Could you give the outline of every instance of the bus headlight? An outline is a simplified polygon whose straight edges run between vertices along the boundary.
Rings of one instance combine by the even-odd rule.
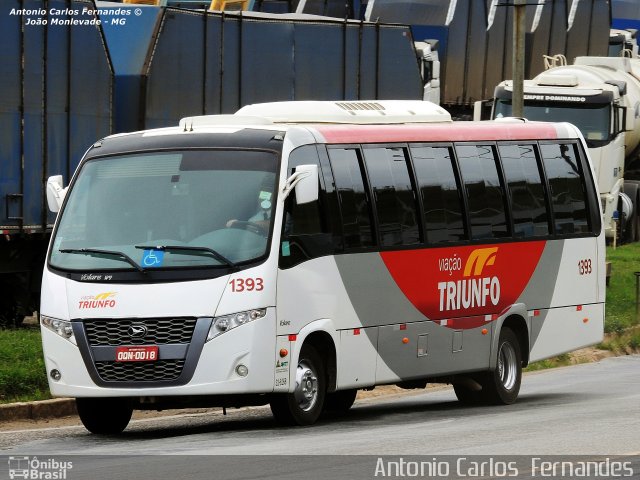
[[[254,309],[249,311],[239,312],[234,314],[222,316],[214,318],[207,337],[208,342],[219,335],[239,326],[257,319],[264,317],[266,314],[266,309]]]
[[[76,345],[77,345],[75,337],[73,333],[71,322],[57,319],[41,315],[41,323],[43,326]]]

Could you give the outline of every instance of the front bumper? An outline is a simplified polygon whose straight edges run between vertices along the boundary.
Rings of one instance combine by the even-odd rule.
[[[136,379],[132,373],[123,381],[110,381],[96,368],[96,362],[107,360],[116,347],[98,347],[90,345],[81,322],[73,322],[78,346],[43,327],[41,331],[50,390],[54,396],[81,397],[115,397],[210,395],[265,393],[272,392],[274,387],[276,338],[275,331],[275,309],[270,307],[264,317],[229,331],[205,343],[211,318],[198,318],[191,342],[181,347],[174,346],[170,348],[160,345],[160,360],[165,360],[169,357],[184,357],[184,366],[179,376],[169,379],[156,376],[153,380]],[[236,373],[236,367],[241,364],[248,368],[248,375],[242,377]],[[53,380],[49,374],[54,368],[62,374],[58,381]],[[265,358],[274,359],[274,362],[264,362]]]

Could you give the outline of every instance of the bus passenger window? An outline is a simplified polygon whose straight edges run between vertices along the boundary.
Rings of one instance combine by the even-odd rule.
[[[509,235],[505,213],[504,190],[500,182],[497,170],[493,145],[456,145],[456,151],[468,200],[472,239],[481,239],[502,238]]]
[[[465,232],[461,192],[453,170],[451,148],[444,147],[411,146],[411,154],[423,206],[423,214],[426,231],[426,241],[430,244],[437,244],[455,242],[467,239]]]
[[[365,186],[358,156],[358,150],[346,148],[329,148],[328,152],[338,194],[342,217],[345,249],[366,247],[374,245],[371,223],[370,206],[365,190]]]
[[[520,238],[545,236],[549,234],[549,222],[544,189],[540,171],[533,145],[499,145],[499,152],[510,196],[514,226],[514,236]]]
[[[415,199],[407,165],[407,156],[404,148],[384,148],[364,148],[363,151],[368,174],[375,201],[381,245],[386,246],[412,245],[420,242],[420,233],[417,219]]]
[[[561,235],[566,234],[589,233],[589,228],[588,216],[585,198],[585,191],[574,144],[541,144],[540,148],[544,165],[550,186],[556,233]]]

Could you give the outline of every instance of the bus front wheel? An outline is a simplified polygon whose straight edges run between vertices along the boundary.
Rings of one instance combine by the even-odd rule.
[[[311,345],[305,345],[301,351],[296,371],[295,390],[291,393],[274,395],[271,400],[270,405],[272,412],[277,422],[286,425],[310,425],[316,422],[322,411],[326,393],[326,380],[323,362],[316,350]]]
[[[78,414],[85,428],[92,433],[106,435],[121,433],[127,426],[131,418],[133,410],[129,401],[124,398],[76,398],[76,403]]]
[[[497,358],[497,364],[495,370],[487,374],[482,385],[483,395],[488,404],[513,404],[516,400],[520,389],[522,374],[522,357],[520,344],[516,335],[510,328],[504,327],[500,334]]]

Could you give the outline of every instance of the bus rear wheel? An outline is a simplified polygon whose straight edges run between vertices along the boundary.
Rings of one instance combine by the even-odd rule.
[[[501,330],[499,341],[496,370],[488,373],[482,383],[482,391],[484,399],[487,403],[496,405],[501,404],[512,404],[516,401],[520,388],[522,376],[522,357],[520,344],[516,335],[510,328],[506,327]]]
[[[271,398],[270,407],[277,422],[286,425],[310,425],[316,422],[322,411],[326,394],[326,380],[324,366],[321,358],[315,349],[309,345],[304,345],[301,351],[296,371],[295,392],[284,394],[276,394]]]
[[[124,398],[76,398],[76,403],[78,414],[85,428],[91,433],[105,435],[119,434],[127,427],[132,415],[133,409],[129,401]]]

